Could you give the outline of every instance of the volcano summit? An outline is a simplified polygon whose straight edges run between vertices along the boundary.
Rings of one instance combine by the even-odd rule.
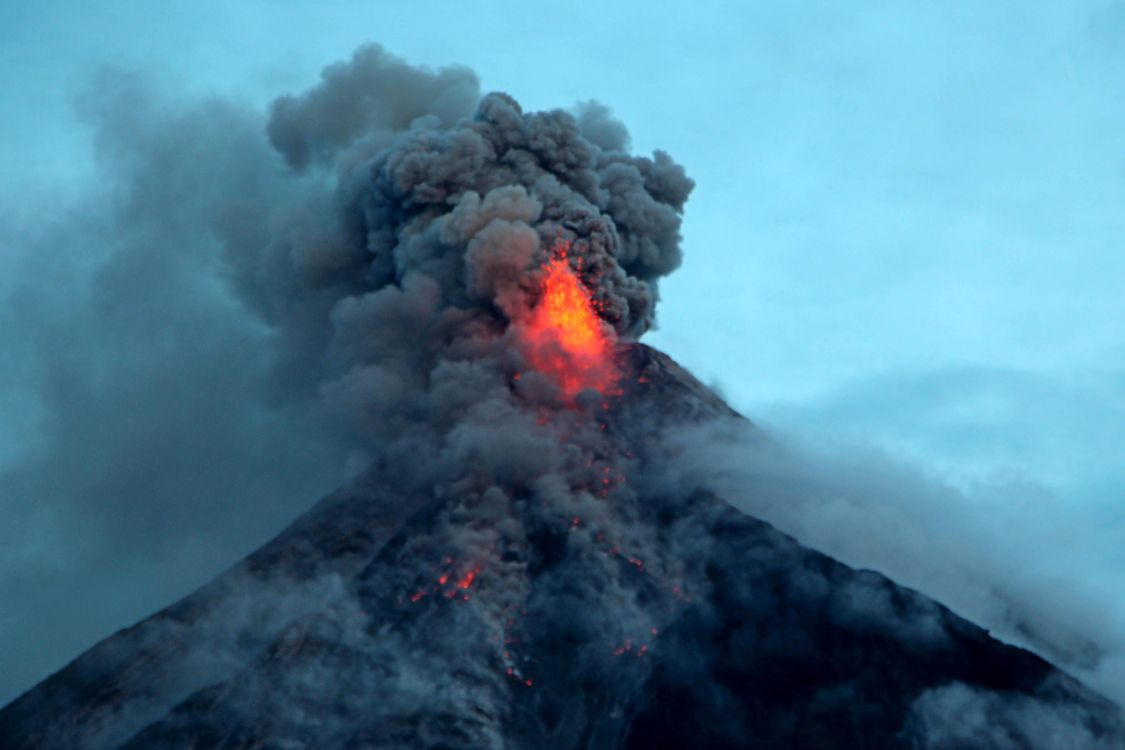
[[[872,572],[852,570],[737,510],[706,487],[668,478],[676,448],[667,435],[686,426],[726,422],[750,431],[764,452],[783,450],[667,357],[635,341],[653,324],[658,279],[680,264],[680,217],[693,183],[668,155],[631,156],[624,129],[601,108],[528,114],[503,93],[480,97],[473,74],[460,68],[431,72],[411,68],[376,47],[364,47],[347,63],[327,68],[317,88],[275,101],[266,131],[294,186],[277,202],[230,196],[251,209],[215,222],[235,289],[277,331],[282,365],[348,423],[365,447],[368,468],[248,558],[192,595],[98,645],[0,711],[0,746],[7,748],[448,748],[1112,748],[1125,746],[1125,727],[1119,709],[1031,653],[1003,644],[928,598]]]
[[[531,431],[555,459],[550,468],[509,456],[441,488],[416,485],[406,492],[396,469],[382,462],[316,506],[270,543],[193,595],[103,642],[0,712],[0,738],[11,748],[1043,748],[1121,748],[1125,728],[1118,708],[1028,652],[1003,644],[928,598],[869,571],[856,571],[806,548],[706,491],[654,486],[645,474],[666,459],[661,432],[685,421],[738,419],[722,402],[665,356],[636,343],[617,351],[625,385],[604,410],[567,414],[565,430],[546,423]],[[505,491],[493,478],[522,479]],[[580,486],[562,483],[563,468]]]

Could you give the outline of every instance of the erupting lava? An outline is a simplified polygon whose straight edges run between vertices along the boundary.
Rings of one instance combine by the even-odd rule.
[[[553,258],[544,266],[540,300],[532,314],[528,330],[527,355],[533,368],[552,377],[562,390],[568,401],[584,390],[593,389],[606,394],[612,391],[620,376],[613,359],[613,334],[598,315],[586,289],[570,265],[565,248],[556,249]]]

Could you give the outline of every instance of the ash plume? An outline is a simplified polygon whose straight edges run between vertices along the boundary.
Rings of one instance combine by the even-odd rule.
[[[358,50],[350,61],[327,68],[316,88],[274,101],[266,128],[273,146],[312,188],[296,205],[259,207],[254,218],[274,231],[248,230],[241,210],[217,227],[238,294],[282,337],[280,359],[291,372],[318,374],[314,384],[329,406],[361,432],[385,438],[422,418],[435,425],[455,419],[451,380],[511,377],[521,366],[518,326],[534,307],[544,264],[561,245],[599,314],[615,335],[636,339],[654,323],[658,279],[680,265],[680,216],[693,184],[681,167],[660,151],[650,159],[625,153],[626,133],[605,107],[587,103],[576,116],[561,110],[525,113],[508,94],[477,95],[476,77],[465,68],[420,71],[371,44]]]

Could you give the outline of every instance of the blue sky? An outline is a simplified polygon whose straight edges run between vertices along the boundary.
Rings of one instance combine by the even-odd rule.
[[[795,439],[877,452],[957,491],[980,544],[1009,548],[1013,565],[1034,569],[1103,603],[1108,643],[1125,629],[1125,465],[1119,448],[1125,441],[1125,251],[1125,2],[863,3],[574,3],[552,6],[500,1],[407,3],[258,1],[169,3],[158,11],[141,2],[3,4],[0,9],[0,269],[0,295],[21,287],[49,294],[58,273],[51,246],[28,242],[29,228],[57,225],[100,186],[91,125],[74,108],[103,65],[157,79],[172,100],[219,96],[263,107],[275,96],[312,85],[320,69],[370,39],[417,65],[468,64],[486,89],[510,91],[527,109],[565,107],[591,98],[607,103],[629,128],[635,151],[667,150],[697,182],[684,223],[684,267],[663,283],[658,330],[646,337],[719,388],[743,413]],[[0,689],[0,703],[98,638],[195,587],[282,525],[301,504],[295,497],[254,526],[255,537],[157,553],[113,573],[103,592],[109,612],[70,625]],[[17,462],[42,425],[33,387],[20,371],[18,332],[0,333],[13,356],[0,370],[0,469]],[[47,565],[42,620],[60,618],[81,554]],[[0,523],[26,540],[53,521],[0,496]],[[32,612],[0,622],[0,638],[33,653],[43,625]],[[0,578],[54,552],[44,540],[0,564]],[[34,253],[40,272],[31,282],[22,270]],[[0,603],[0,610],[41,606],[22,600]],[[1104,684],[1125,686],[1120,665]],[[81,253],[59,253],[70,264]]]

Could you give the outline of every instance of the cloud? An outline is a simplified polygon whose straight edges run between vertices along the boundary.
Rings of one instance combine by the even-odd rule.
[[[1048,701],[1021,695],[1009,695],[970,687],[959,682],[926,691],[913,703],[907,731],[924,750],[965,747],[985,747],[997,750],[1015,750],[1032,747],[1042,750],[1111,750],[1119,741],[1115,738],[1100,736],[1103,729],[1095,715],[1080,705],[1057,706]]]
[[[234,221],[239,206],[276,195],[283,166],[261,137],[262,117],[231,102],[173,102],[142,77],[103,72],[81,105],[95,136],[100,167],[94,186],[72,205],[41,205],[17,226],[5,227],[14,239],[0,313],[0,384],[14,419],[3,423],[0,466],[0,600],[21,603],[0,613],[0,636],[8,656],[0,683],[1,703],[101,636],[190,590],[254,547],[343,478],[348,445],[325,420],[316,401],[280,384],[274,367],[276,336],[233,299],[216,270],[220,250],[212,231],[216,220]],[[261,218],[249,209],[238,217],[247,230]]]
[[[374,43],[357,48],[349,61],[330,65],[322,71],[320,84],[301,95],[285,95],[273,101],[268,128],[270,141],[292,167],[302,169],[314,161],[330,162],[337,153],[361,138],[388,137],[396,132],[408,129],[414,120],[423,116],[435,118],[446,126],[472,114],[480,97],[479,83],[475,72],[463,66],[447,67],[434,72],[410,65]]]
[[[1079,382],[1028,373],[967,369],[906,376],[889,375],[845,389],[821,400],[764,409],[766,427],[785,447],[783,452],[757,447],[737,424],[682,434],[678,470],[710,485],[750,514],[764,519],[808,545],[854,566],[874,569],[935,598],[1006,640],[1026,646],[1120,701],[1125,701],[1125,615],[1115,603],[1122,600],[1117,561],[1122,522],[1113,498],[1123,479],[1113,449],[1120,398],[1108,381],[1088,378]],[[1027,436],[1031,430],[1056,430],[1053,440]]]

